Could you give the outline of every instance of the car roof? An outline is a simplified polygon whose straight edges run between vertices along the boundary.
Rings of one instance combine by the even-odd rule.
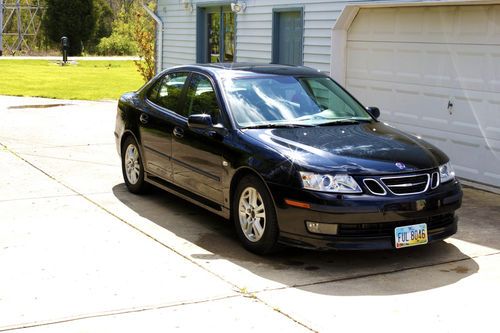
[[[327,76],[327,74],[315,69],[303,66],[298,66],[274,64],[256,63],[213,63],[209,64],[202,64],[188,65],[175,67],[175,70],[192,70],[196,69],[208,72],[218,76],[223,74],[225,72],[231,71],[236,76],[242,76],[250,74],[248,73],[261,74],[276,75],[299,76]]]

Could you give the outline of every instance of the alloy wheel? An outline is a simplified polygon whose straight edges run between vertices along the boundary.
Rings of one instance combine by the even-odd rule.
[[[264,203],[260,193],[254,187],[246,187],[243,191],[240,197],[238,208],[240,225],[244,235],[250,242],[258,242],[262,237],[265,231],[266,225],[266,212]]]
[[[140,174],[140,170],[141,166],[140,165],[138,148],[133,144],[129,144],[126,150],[125,157],[125,169],[127,178],[130,184],[134,185],[138,182]]]

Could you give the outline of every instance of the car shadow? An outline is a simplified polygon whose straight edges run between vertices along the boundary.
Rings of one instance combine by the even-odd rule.
[[[309,290],[311,286],[331,282],[359,281],[359,286],[329,290],[327,294],[344,296],[351,295],[392,295],[410,293],[437,288],[455,283],[479,271],[478,264],[454,245],[446,242],[438,242],[425,246],[396,250],[372,251],[315,251],[285,247],[271,256],[263,257],[255,255],[242,248],[233,227],[232,223],[195,205],[159,189],[154,189],[146,195],[138,196],[127,192],[124,183],[113,187],[113,192],[117,199],[141,216],[204,250],[199,253],[188,253],[194,260],[208,262],[219,260],[227,260],[260,277],[284,285]],[[379,283],[382,275],[384,283]],[[249,284],[246,288],[254,290]],[[392,274],[400,272],[404,275]]]
[[[467,186],[463,186],[463,192],[464,194],[462,207],[459,211],[459,228],[455,238],[494,249],[500,250],[500,237],[497,236],[500,234],[500,195]]]

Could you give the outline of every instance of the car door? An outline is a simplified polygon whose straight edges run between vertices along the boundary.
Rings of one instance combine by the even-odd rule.
[[[172,160],[174,183],[180,186],[219,204],[223,205],[222,178],[223,167],[222,162],[222,155],[224,144],[224,137],[209,130],[195,129],[189,129],[186,118],[193,114],[210,114],[214,124],[226,125],[226,121],[222,115],[220,105],[217,99],[215,90],[211,81],[207,76],[197,73],[192,73],[186,87],[186,93],[182,108],[185,118],[176,120],[173,130],[172,143]]]
[[[171,156],[172,158],[172,134],[174,126],[174,122],[172,121],[181,106],[180,102],[185,83],[190,73],[182,72],[167,74],[157,81],[147,93],[143,110],[139,117],[141,138],[146,171],[151,174],[171,181],[173,177]]]

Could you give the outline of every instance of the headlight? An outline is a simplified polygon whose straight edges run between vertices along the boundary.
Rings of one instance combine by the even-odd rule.
[[[455,173],[452,166],[450,162],[446,163],[446,164],[439,166],[440,178],[440,182],[443,183],[453,180],[455,177]]]
[[[362,191],[357,183],[350,175],[344,174],[328,175],[324,175],[307,172],[300,172],[301,180],[302,178],[303,187],[310,190],[327,192],[342,193],[361,193]]]

